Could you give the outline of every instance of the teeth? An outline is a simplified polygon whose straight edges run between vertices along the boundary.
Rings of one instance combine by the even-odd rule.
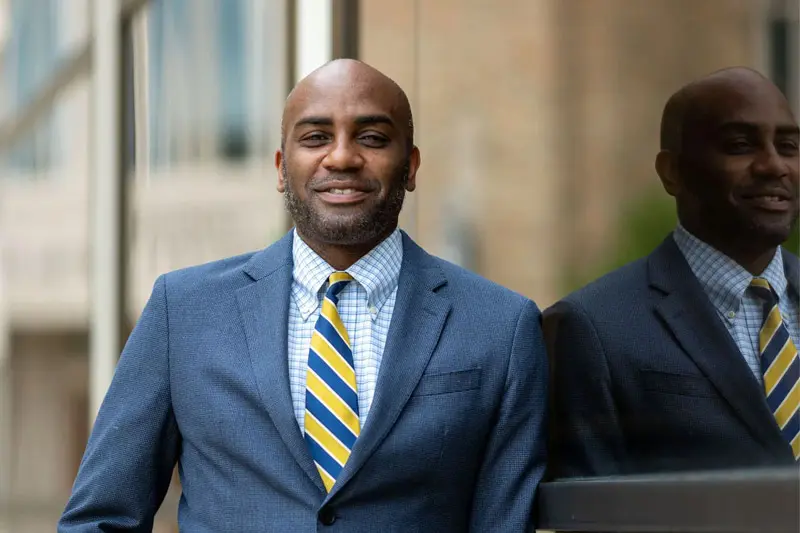
[[[781,200],[782,199],[778,196],[761,196],[760,198],[770,201],[776,202]]]
[[[334,189],[330,189],[329,192],[333,194],[339,194],[341,195],[352,194],[356,192],[356,190],[352,188],[343,189],[339,189],[335,188]]]

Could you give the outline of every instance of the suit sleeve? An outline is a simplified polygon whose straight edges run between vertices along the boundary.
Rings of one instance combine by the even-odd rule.
[[[122,353],[111,384],[100,409],[85,451],[71,495],[58,525],[59,533],[78,533],[132,531],[140,532],[151,531],[155,514],[162,502],[169,485],[180,447],[180,439],[171,404],[168,353],[169,336],[165,277],[161,276],[156,282],[151,296]]]
[[[620,467],[625,448],[623,431],[618,409],[613,396],[613,388],[605,351],[592,321],[581,307],[562,301],[544,312],[543,328],[550,360],[551,381],[550,386],[551,400],[548,479],[591,476],[604,476],[622,474]]]
[[[474,533],[532,532],[535,520],[533,509],[538,485],[544,473],[546,463],[547,359],[541,331],[540,312],[533,302],[527,301],[518,318],[509,358],[504,391],[495,425],[487,445],[475,489],[469,532]]]

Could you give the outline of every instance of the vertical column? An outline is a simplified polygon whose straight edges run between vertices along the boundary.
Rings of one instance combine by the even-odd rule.
[[[251,145],[253,149],[253,155],[259,167],[263,167],[263,163],[271,160],[269,150],[273,147],[266,144],[266,132],[272,124],[266,111],[267,107],[275,100],[271,97],[274,91],[274,84],[270,83],[267,77],[266,60],[268,47],[267,42],[267,18],[269,14],[267,3],[259,0],[250,0],[246,7],[246,36],[244,45],[246,50],[247,98],[247,124],[251,137]]]
[[[91,163],[90,186],[90,303],[90,324],[89,417],[93,422],[112,379],[120,348],[122,313],[122,278],[121,274],[122,230],[121,203],[122,196],[121,131],[121,25],[119,0],[92,1],[92,94],[90,155]]]
[[[360,32],[359,13],[359,8],[360,0],[332,0],[332,56],[335,58],[344,58],[359,59]]]
[[[4,280],[2,254],[2,240],[0,240],[0,531],[9,526],[5,522],[10,520],[9,515],[11,494],[12,459],[12,443],[11,439],[12,429],[12,387],[10,371],[10,361],[9,338],[10,330],[6,305],[6,298],[3,291]]]
[[[149,13],[147,9],[142,9],[132,17],[130,22],[132,43],[133,79],[134,119],[134,128],[136,173],[137,181],[147,186],[150,180],[151,126],[149,112],[150,108],[149,73],[150,73],[148,29]]]
[[[296,43],[295,74],[298,81],[315,69],[330,61],[333,57],[332,42],[333,13],[331,0],[296,0]]]

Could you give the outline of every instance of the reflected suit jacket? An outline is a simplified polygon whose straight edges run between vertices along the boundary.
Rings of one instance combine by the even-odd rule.
[[[552,404],[548,477],[592,476],[786,465],[794,464],[792,453],[767,405],[764,392],[671,235],[651,254],[603,277],[572,294],[545,311],[543,325],[550,358]],[[800,278],[799,258],[783,250],[783,258],[790,289],[797,291]]]
[[[287,325],[293,264],[291,233],[260,252],[161,275],[125,348],[89,440],[74,487],[57,529],[62,533],[150,530],[177,461],[183,490],[177,515],[181,530],[192,533],[345,531],[350,532],[523,532],[532,528],[534,496],[545,467],[547,363],[538,309],[532,301],[424,252],[403,233],[404,254],[395,308],[370,413],[350,457],[330,493],[326,493],[293,412],[288,374]]]

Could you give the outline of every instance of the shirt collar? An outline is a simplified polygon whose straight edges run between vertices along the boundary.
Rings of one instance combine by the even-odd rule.
[[[717,249],[693,235],[679,223],[673,234],[676,243],[714,306],[726,316],[731,312],[738,312],[742,299],[754,276],[738,263]],[[788,284],[784,272],[781,251],[779,247],[770,263],[759,277],[766,278],[780,298],[785,292]]]
[[[366,292],[368,306],[376,308],[371,313],[373,320],[377,317],[377,313],[397,286],[403,257],[402,235],[399,229],[395,229],[392,234],[346,270]],[[321,301],[325,284],[328,278],[335,270],[305,243],[294,229],[293,234],[293,274],[294,288],[293,293],[304,321],[317,310]]]
[[[788,285],[788,281],[786,277],[783,262],[783,255],[780,248],[779,248],[770,263],[764,271],[759,277],[766,279],[780,299],[784,297],[787,293]]]

